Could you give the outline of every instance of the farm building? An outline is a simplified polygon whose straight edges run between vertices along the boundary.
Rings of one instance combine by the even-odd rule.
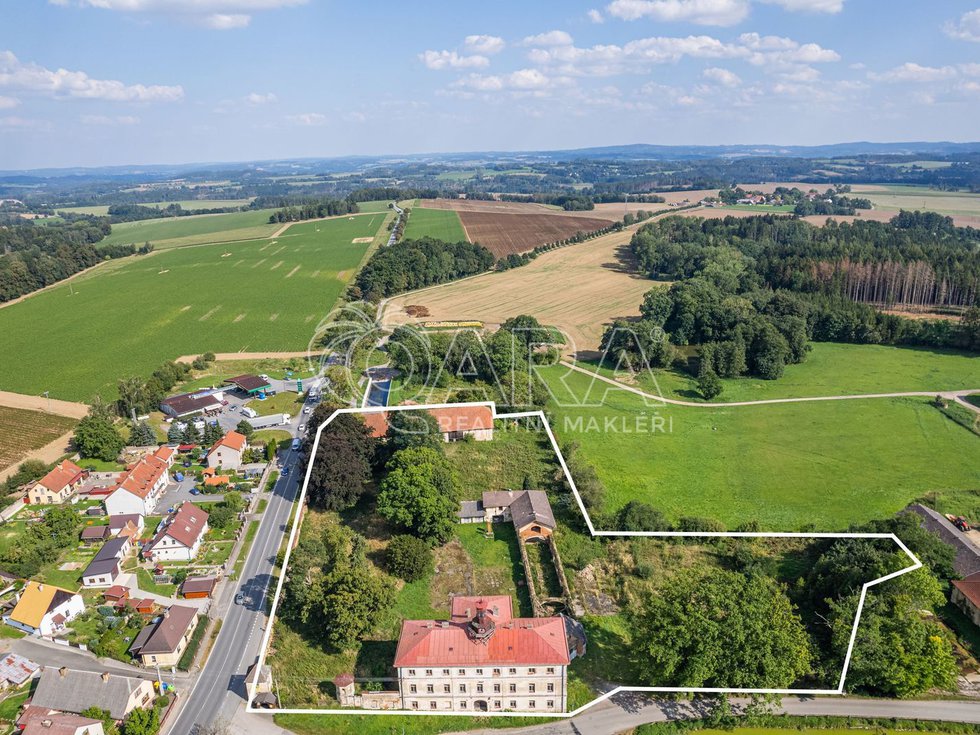
[[[160,407],[163,413],[173,418],[183,418],[217,410],[223,407],[223,391],[212,389],[168,397],[161,402]]]
[[[456,441],[471,437],[477,441],[488,441],[493,439],[493,412],[489,406],[460,404],[462,405],[443,408],[426,409],[437,421],[445,442]],[[388,418],[389,412],[367,412],[362,415],[364,421],[371,430],[372,437],[379,438],[386,436],[389,428]]]
[[[557,525],[545,491],[516,491],[484,491],[481,501],[463,501],[458,517],[462,523],[497,522],[511,521],[522,540],[545,540],[554,532]]]
[[[175,605],[167,610],[157,621],[143,628],[135,638],[129,649],[130,654],[139,657],[145,666],[175,666],[186,649],[198,624],[198,613],[197,608]]]
[[[421,620],[403,620],[394,665],[398,672],[399,688],[403,709],[464,712],[509,711],[564,712],[567,705],[567,667],[574,658],[584,653],[584,639],[580,639],[577,626],[567,626],[565,616],[526,618],[513,618],[511,596],[453,597],[449,621]]]
[[[64,630],[69,622],[84,611],[84,603],[81,596],[49,584],[43,584],[33,581],[29,581],[19,597],[16,605],[10,613],[4,616],[4,622],[31,635],[51,636]]]
[[[173,448],[164,446],[130,466],[121,476],[116,486],[106,498],[104,502],[106,512],[111,516],[125,514],[151,515],[160,499],[171,480],[169,472],[177,452]]]
[[[229,431],[210,448],[207,457],[208,468],[219,468],[237,471],[241,466],[244,453],[248,447],[247,438],[236,431]]]
[[[235,389],[248,396],[253,396],[270,392],[271,390],[271,384],[263,378],[253,375],[241,375],[225,380],[224,383],[234,386]]]
[[[79,487],[88,476],[88,472],[69,460],[62,461],[31,487],[27,493],[28,502],[32,504],[57,504],[64,503],[77,493]]]
[[[122,720],[135,709],[149,706],[155,697],[152,681],[108,673],[99,673],[62,668],[44,667],[31,701],[31,707],[45,708],[73,714],[79,714],[92,706],[107,710],[113,719]]]
[[[911,511],[921,517],[920,525],[924,528],[940,538],[943,542],[954,549],[955,555],[953,566],[957,573],[962,577],[966,578],[980,571],[980,548],[976,545],[964,534],[960,531],[941,513],[920,504],[912,504],[906,508],[905,512]]]
[[[185,502],[170,518],[159,532],[146,545],[143,550],[143,555],[156,561],[190,561],[196,557],[208,528],[209,514],[190,502]]]
[[[106,542],[91,561],[82,574],[82,585],[88,588],[111,587],[119,573],[122,561],[128,554],[132,547],[131,540],[127,537],[117,537]]]
[[[953,589],[951,595],[951,601],[956,605],[973,621],[975,625],[980,626],[980,572],[969,575],[966,579],[952,581]]]
[[[32,711],[25,716],[19,723],[24,728],[19,732],[23,735],[104,735],[104,727],[102,721],[78,715],[58,712]]]
[[[187,577],[181,587],[180,592],[185,599],[203,599],[211,597],[217,582],[216,577]]]

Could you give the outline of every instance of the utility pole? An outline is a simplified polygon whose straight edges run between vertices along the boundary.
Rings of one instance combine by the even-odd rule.
[[[50,413],[50,400],[49,391],[44,391],[41,395],[47,399],[47,412]]]

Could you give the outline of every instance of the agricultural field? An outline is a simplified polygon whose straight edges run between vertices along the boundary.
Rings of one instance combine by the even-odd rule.
[[[451,211],[434,210],[417,207],[411,210],[404,234],[404,239],[417,239],[423,237],[429,237],[448,242],[468,241],[467,234],[460,221],[459,215]]]
[[[391,200],[372,200],[357,203],[358,208],[361,213],[368,213],[385,212],[389,211]]]
[[[242,199],[224,199],[163,201],[146,203],[136,203],[140,206],[162,209],[174,204],[178,205],[183,209],[187,210],[227,208],[248,206],[251,202],[252,198]],[[85,206],[58,208],[57,212],[66,212],[76,214],[86,214],[100,216],[108,216],[109,205],[95,205],[91,206]]]
[[[683,407],[658,404],[556,366],[539,371],[554,393],[548,407],[555,418],[553,427],[561,442],[579,442],[581,458],[592,464],[606,487],[605,512],[613,512],[632,499],[649,502],[675,521],[682,516],[700,516],[718,519],[729,528],[756,519],[765,530],[787,531],[811,528],[821,531],[842,531],[852,524],[890,516],[910,502],[929,493],[950,494],[973,507],[980,488],[980,468],[974,460],[980,450],[980,438],[945,416],[925,398],[850,400],[721,408]]]
[[[281,237],[168,250],[97,268],[80,277],[0,310],[0,326],[7,347],[0,356],[0,374],[7,376],[5,388],[30,395],[50,389],[52,397],[86,400],[97,393],[112,398],[118,378],[134,374],[148,374],[162,362],[186,354],[213,352],[305,350],[320,319],[328,313],[373,243],[357,241],[377,236],[387,215],[379,213],[292,225]],[[73,352],[71,370],[64,369],[64,345],[86,345]],[[22,358],[27,353],[34,357],[30,371],[23,369]]]
[[[862,345],[813,342],[805,362],[797,365],[788,365],[782,378],[778,380],[764,380],[750,377],[721,380],[725,390],[713,402],[753,401],[770,399],[924,391],[939,391],[980,389],[980,371],[976,355],[950,350],[879,345]],[[656,370],[640,373],[634,378],[620,373],[615,378],[635,384],[653,394],[681,400],[701,400],[695,376],[679,371]]]
[[[530,251],[538,246],[555,242],[574,236],[578,232],[589,233],[607,226],[611,223],[605,219],[557,214],[504,214],[465,211],[458,214],[462,224],[471,240],[481,244],[499,257]]]
[[[874,185],[856,185],[852,187],[856,195],[870,199],[877,209],[896,211],[902,209],[932,211],[947,215],[980,216],[980,193],[939,191],[921,187],[872,184]]]
[[[271,224],[267,221],[274,210],[266,209],[222,214],[174,217],[128,222],[113,225],[111,234],[101,242],[105,244],[132,244],[141,245],[145,242],[151,242],[158,250],[186,245],[240,240],[270,236],[283,226],[279,223]]]
[[[71,431],[77,422],[75,419],[43,412],[0,406],[0,470],[18,463],[30,452],[41,448]]]
[[[567,336],[569,354],[597,350],[604,327],[615,318],[637,316],[643,296],[656,283],[631,273],[621,259],[629,256],[627,246],[634,230],[629,229],[543,253],[525,266],[498,273],[490,273],[396,297],[388,303],[382,320],[386,326],[423,321],[461,320],[480,320],[493,329],[507,318],[523,313],[534,315],[543,323],[555,326]],[[430,314],[423,319],[414,319],[405,312],[406,305],[424,305]]]

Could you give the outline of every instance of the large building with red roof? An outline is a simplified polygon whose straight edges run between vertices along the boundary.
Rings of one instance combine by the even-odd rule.
[[[403,620],[394,663],[397,672],[403,709],[430,711],[479,712],[525,711],[530,712],[564,712],[567,705],[567,667],[575,657],[584,654],[585,642],[581,626],[566,616],[527,618],[513,618],[510,596],[453,597],[450,620]]]
[[[121,474],[116,487],[106,498],[104,502],[108,515],[135,514],[146,516],[152,514],[170,482],[170,469],[175,461],[176,451],[173,447],[162,446],[130,466]]]
[[[209,527],[208,522],[209,514],[191,502],[184,502],[150,541],[143,548],[143,557],[158,561],[191,561],[196,557]]]
[[[76,492],[89,473],[70,460],[64,459],[28,490],[28,501],[32,504],[60,504],[69,500]]]
[[[456,406],[424,409],[437,420],[444,441],[448,442],[461,440],[469,436],[478,441],[492,441],[494,432],[493,412],[490,406],[484,405],[461,404]],[[366,412],[361,416],[372,432],[372,437],[379,438],[386,436],[389,425],[389,412]]]

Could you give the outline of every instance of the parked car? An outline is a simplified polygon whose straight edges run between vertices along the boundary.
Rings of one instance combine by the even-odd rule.
[[[238,592],[235,596],[234,600],[235,604],[241,605],[245,603],[246,598],[244,592]]]
[[[305,407],[304,406],[303,412],[304,414],[308,414],[312,411],[311,410],[309,406]]]
[[[194,487],[189,491],[192,495],[196,496],[201,494],[201,490],[196,487]]]

